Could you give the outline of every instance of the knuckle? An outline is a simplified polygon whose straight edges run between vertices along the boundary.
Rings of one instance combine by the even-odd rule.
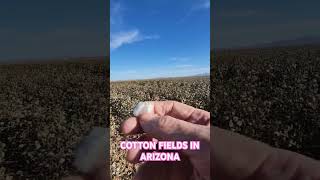
[[[161,116],[158,123],[159,128],[163,130],[167,130],[170,126],[170,121],[169,116]]]

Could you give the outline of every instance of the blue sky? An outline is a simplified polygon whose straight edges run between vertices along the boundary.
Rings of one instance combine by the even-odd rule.
[[[320,4],[320,0],[310,0],[306,1],[300,0],[270,0],[266,1],[246,0],[213,0],[212,18],[213,36],[212,47],[219,48],[225,48],[246,46],[250,46],[258,44],[267,43],[274,41],[289,40],[305,37],[320,37],[320,15],[319,10]]]
[[[209,72],[210,62],[210,4],[209,0],[145,0],[132,1],[126,0],[111,0],[110,4],[111,8],[110,26],[110,44],[111,54],[110,58],[111,62],[110,68],[111,76],[111,80],[141,79],[161,77],[187,76]]]
[[[72,56],[78,57],[81,56],[105,56],[107,52],[107,42],[106,35],[110,32],[107,32],[107,22],[108,18],[107,13],[109,3],[105,0],[57,0],[53,1],[29,0],[25,1],[21,0],[6,0],[1,1],[0,10],[0,61],[13,59],[46,58]]]
[[[123,39],[114,44],[111,56],[119,61],[111,62],[113,75],[128,74],[131,78],[137,76],[137,72],[148,74],[168,75],[193,73],[204,69],[209,62],[205,60],[208,55],[207,47],[209,32],[209,16],[208,1],[202,0],[126,0],[116,1],[112,0],[110,5],[118,5],[113,8],[111,27],[112,34],[120,36],[118,33],[134,36],[134,39]],[[0,9],[0,61],[14,59],[47,58],[71,56],[77,57],[88,56],[107,56],[109,40],[105,37],[109,34],[107,27],[109,18],[107,14],[109,4],[107,0],[62,0],[50,1],[30,0],[26,1],[18,0],[6,0],[1,2]],[[267,1],[245,0],[212,0],[212,20],[213,36],[212,46],[217,48],[247,46],[281,40],[288,40],[306,36],[320,36],[320,14],[318,10],[320,6],[320,0],[271,0]]]

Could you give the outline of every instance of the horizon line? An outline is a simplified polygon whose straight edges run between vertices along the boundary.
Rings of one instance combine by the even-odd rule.
[[[207,73],[206,73],[202,75],[195,74],[193,75],[177,76],[170,76],[166,77],[164,76],[160,77],[156,77],[141,79],[129,79],[115,80],[111,80],[110,78],[110,82],[118,82],[133,81],[137,81],[152,80],[160,80],[165,79],[178,78],[193,77],[210,77],[210,72],[209,72]]]

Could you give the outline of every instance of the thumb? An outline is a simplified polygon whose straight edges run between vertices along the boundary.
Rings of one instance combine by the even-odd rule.
[[[160,140],[183,141],[191,141],[200,140],[206,135],[202,135],[204,130],[204,126],[196,124],[195,124],[168,116],[160,116],[155,114],[145,113],[138,117],[138,120],[144,132]]]

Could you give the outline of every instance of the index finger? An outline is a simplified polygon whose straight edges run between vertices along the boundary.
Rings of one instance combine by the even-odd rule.
[[[199,109],[193,107],[176,101],[149,101],[149,103],[152,103],[154,113],[160,116],[169,116],[192,123],[201,125],[205,125],[209,126],[210,124],[210,113],[206,111]],[[124,121],[121,126],[121,131],[125,134],[135,134],[140,133],[142,132],[142,128],[141,128],[139,123],[137,117],[130,117],[130,118]]]
[[[175,118],[187,121],[193,123],[203,125],[209,125],[210,121],[210,113],[204,110],[195,108],[191,106],[175,101],[152,101],[152,102],[154,106],[154,112],[159,115],[163,116],[167,115]]]

